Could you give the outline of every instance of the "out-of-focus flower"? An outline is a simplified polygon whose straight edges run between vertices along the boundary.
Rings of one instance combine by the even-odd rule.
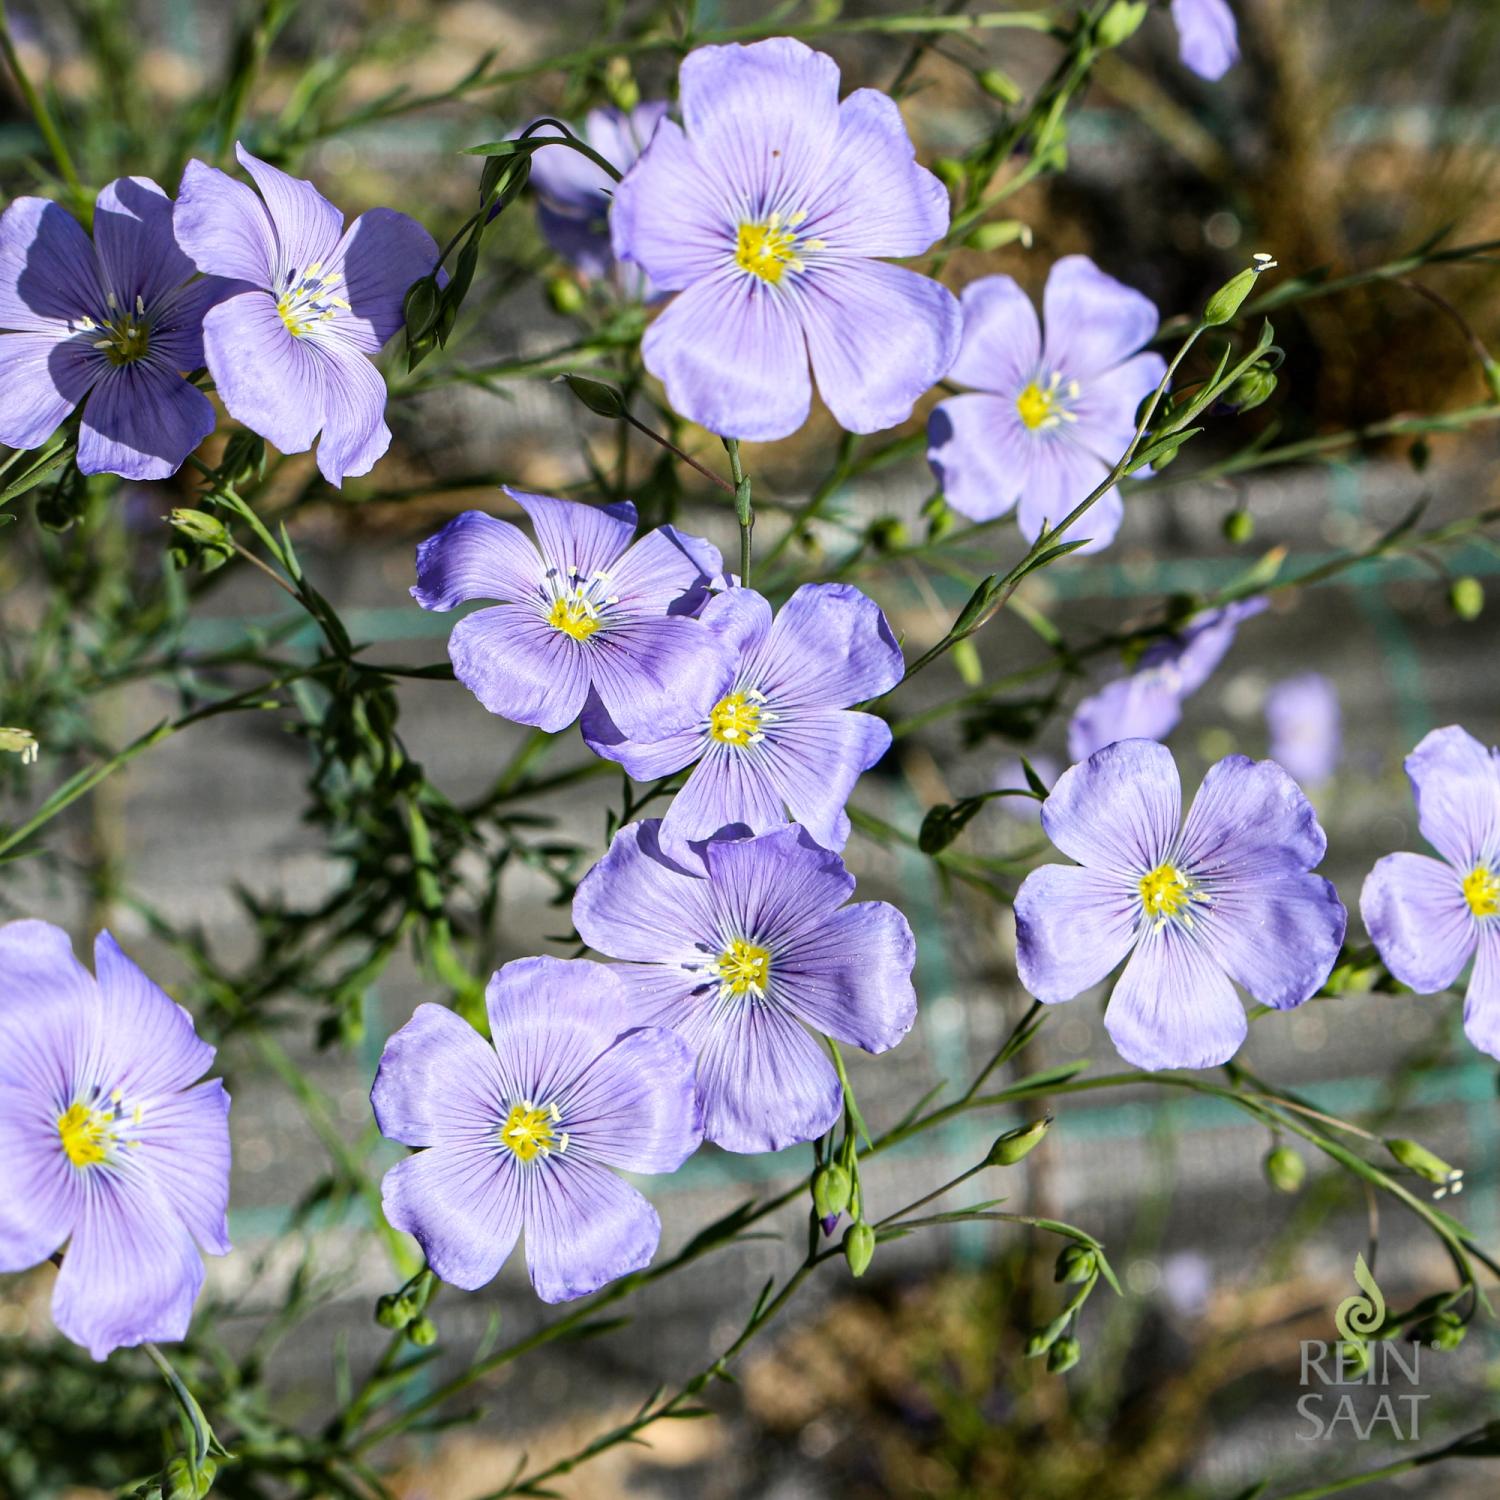
[[[771,1151],[818,1136],[833,1127],[842,1110],[842,1089],[835,1069],[805,1026],[876,1054],[896,1045],[915,1022],[916,999],[910,978],[916,947],[904,915],[884,901],[846,905],[855,884],[838,855],[818,846],[795,824],[749,839],[716,840],[701,847],[701,858],[679,864],[662,852],[656,820],[624,827],[578,888],[572,914],[579,933],[591,948],[617,960],[635,1024],[668,1026],[684,1037],[696,1055],[706,1137],[732,1152]]]
[[[95,942],[95,977],[76,960],[66,932],[46,922],[25,919],[0,926],[0,1272],[27,1270],[67,1246],[53,1293],[53,1316],[60,1331],[102,1360],[115,1348],[184,1338],[204,1276],[203,1253],[228,1254],[229,1098],[219,1079],[200,1082],[216,1051],[196,1035],[191,1017],[147,978],[104,931]]]
[[[1364,882],[1360,903],[1361,916],[1384,964],[1397,979],[1422,995],[1437,993],[1453,985],[1471,956],[1475,959],[1464,1006],[1464,1029],[1472,1045],[1490,1056],[1500,1058],[1500,752],[1487,748],[1457,725],[1429,733],[1404,761],[1417,806],[1421,833],[1442,859],[1414,853],[1394,853],[1379,860]]]
[[[641,354],[679,412],[718,434],[752,440],[778,440],[802,427],[810,408],[809,358],[823,399],[840,425],[851,432],[872,432],[904,421],[918,398],[946,373],[957,351],[961,318],[956,298],[936,281],[879,258],[920,255],[948,230],[949,200],[939,180],[919,165],[896,103],[872,89],[858,89],[839,103],[839,68],[830,57],[784,36],[745,46],[704,46],[685,58],[679,74],[684,127],[664,118],[643,154],[616,189],[611,224],[615,256],[640,267],[658,291],[680,293],[647,330]]]
[[[23,765],[35,764],[39,756],[39,743],[32,732],[26,729],[11,727],[0,727],[0,751],[19,754]]]
[[[1019,974],[1024,987],[1045,1003],[1064,1001],[1092,987],[1128,958],[1106,1010],[1105,1025],[1123,1058],[1143,1069],[1212,1067],[1231,1058],[1247,1034],[1247,1021],[1234,981],[1263,1004],[1285,1010],[1314,995],[1330,973],[1343,939],[1347,915],[1331,883],[1310,872],[1322,859],[1327,841],[1308,800],[1279,765],[1232,755],[1209,769],[1183,825],[1180,782],[1170,751],[1153,741],[1135,739],[1112,744],[1062,774],[1042,810],[1043,827],[1055,845],[1079,864],[1045,866],[1029,874],[1015,900]]]
[[[591,690],[622,730],[643,737],[687,728],[703,721],[726,688],[734,667],[729,647],[692,615],[723,562],[713,545],[664,525],[635,540],[637,512],[629,502],[599,507],[506,488],[533,521],[535,544],[516,526],[474,510],[463,513],[418,547],[414,597],[423,608],[442,611],[474,598],[506,601],[458,621],[448,647],[458,679],[493,713],[555,733],[576,720]]]
[[[492,977],[485,994],[493,1046],[469,1024],[442,1006],[424,1003],[386,1043],[370,1098],[382,1134],[420,1150],[385,1174],[382,1201],[390,1224],[415,1236],[439,1278],[470,1291],[496,1276],[524,1231],[527,1266],[534,1290],[547,1303],[575,1299],[650,1263],[660,1237],[660,1220],[650,1203],[611,1169],[648,1173],[674,1172],[697,1147],[703,1136],[694,1088],[692,1053],[679,1037],[657,1027],[634,1028],[616,972],[602,964],[537,957],[508,963]]]
[[[1100,270],[1087,256],[1075,255],[1059,259],[1049,274],[1043,297],[1044,336],[1031,300],[1009,275],[984,277],[963,289],[963,340],[949,378],[974,390],[941,402],[930,416],[928,459],[950,505],[972,520],[987,521],[1005,514],[1019,501],[1018,524],[1024,536],[1035,541],[1045,523],[1054,527],[1096,488],[1130,445],[1141,401],[1159,385],[1166,367],[1161,355],[1139,352],[1158,329],[1158,312],[1149,299]],[[1091,538],[1083,551],[1099,551],[1115,537],[1124,512],[1118,490],[1111,488],[1067,533],[1068,539]]]
[[[1185,66],[1207,80],[1216,81],[1239,59],[1237,25],[1227,0],[1171,0],[1172,17],[1179,36],[1179,56]]]
[[[1270,735],[1269,753],[1295,780],[1312,786],[1327,781],[1337,768],[1341,753],[1341,715],[1337,689],[1328,678],[1314,671],[1278,681],[1268,692],[1265,712]]]
[[[1077,763],[1111,742],[1135,738],[1164,740],[1180,720],[1184,701],[1206,683],[1234,642],[1239,624],[1266,609],[1265,597],[1255,597],[1196,614],[1171,635],[1148,646],[1135,669],[1079,703],[1068,726],[1068,756]]]
[[[706,839],[731,826],[759,834],[790,820],[801,823],[825,848],[842,849],[851,829],[844,807],[859,776],[887,751],[892,737],[885,721],[850,706],[886,693],[902,679],[902,653],[879,607],[859,590],[845,584],[807,584],[797,590],[774,618],[768,601],[750,589],[734,588],[710,598],[699,618],[736,662],[732,680],[700,720],[666,737],[654,725],[650,738],[623,735],[597,694],[585,707],[580,728],[595,753],[621,763],[635,780],[651,780],[695,765],[662,821],[662,841],[668,848],[685,853],[687,841]]]
[[[173,220],[178,242],[203,271],[241,283],[203,319],[203,348],[218,392],[230,414],[287,454],[308,451],[318,439],[317,466],[330,485],[369,471],[389,446],[391,435],[383,416],[387,394],[384,379],[371,359],[404,323],[403,297],[414,282],[433,271],[439,253],[430,233],[408,216],[383,207],[368,211],[344,229],[343,213],[303,180],[294,178],[236,146],[238,159],[261,193],[198,160],[187,163]]]
[[[0,218],[0,329],[0,390],[0,441],[19,449],[39,448],[76,406],[83,405],[78,441],[77,466],[82,473],[112,473],[137,481],[171,476],[216,426],[211,402],[183,377],[202,366],[204,313],[229,290],[218,278],[201,279],[174,239],[172,202],[155,182],[127,176],[107,184],[96,198],[93,241],[67,212],[50,200],[25,196],[12,201]]]

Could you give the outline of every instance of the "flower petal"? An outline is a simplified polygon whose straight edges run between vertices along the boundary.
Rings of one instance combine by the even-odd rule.
[[[557,569],[565,578],[575,572],[583,578],[611,570],[629,548],[637,527],[637,511],[630,501],[601,506],[549,497],[506,486],[503,492],[517,503],[531,520],[542,557],[549,566]]]
[[[1340,705],[1337,689],[1328,678],[1314,671],[1279,680],[1267,693],[1265,712],[1270,738],[1269,756],[1298,781],[1315,786],[1331,778],[1338,766],[1342,746]]]
[[[688,842],[708,839],[728,829],[760,833],[785,823],[785,816],[779,791],[768,769],[768,756],[710,740],[685,782],[670,803],[661,824],[661,843],[676,859],[686,855]]]
[[[1476,959],[1466,995],[1463,1016],[1465,1033],[1471,1044],[1491,1057],[1500,1058],[1500,929],[1492,918],[1480,925]]]
[[[705,750],[705,734],[695,726],[654,740],[642,742],[629,739],[614,722],[595,691],[591,689],[580,718],[580,731],[585,742],[596,755],[622,765],[629,776],[638,781],[647,781],[673,774],[695,761]]]
[[[1405,766],[1416,799],[1422,836],[1463,874],[1477,864],[1500,853],[1500,775],[1495,751],[1487,748],[1457,725],[1437,729],[1426,735],[1406,759]]]
[[[345,477],[366,474],[388,449],[392,435],[383,417],[388,392],[383,375],[367,356],[328,339],[313,346],[320,362],[323,390],[324,420],[317,452],[318,468],[327,482],[339,489]]]
[[[17,449],[34,449],[44,444],[109,366],[80,339],[60,339],[51,333],[24,332],[0,335],[0,442]]]
[[[963,394],[941,401],[929,416],[927,460],[943,490],[945,500],[961,514],[974,521],[991,521],[1009,512],[1024,491],[1036,444],[1020,423],[1013,398],[981,394]]]
[[[544,568],[534,544],[516,526],[473,509],[456,516],[437,533],[419,544],[416,555],[417,583],[409,592],[425,610],[447,611],[468,600],[487,599],[516,603],[539,595]]]
[[[1244,1009],[1230,981],[1201,944],[1170,922],[1144,931],[1111,996],[1105,1013],[1105,1026],[1121,1056],[1136,1067],[1151,1070],[1170,1068],[1207,1068],[1227,1062],[1243,1042],[1249,1029]]]
[[[101,998],[101,1055],[108,1059],[114,1074],[112,1081],[129,1100],[156,1099],[185,1089],[202,1077],[215,1058],[215,1048],[197,1036],[190,1013],[170,998],[123,952],[108,931],[101,931],[95,941],[94,962]]]
[[[948,374],[954,382],[1005,398],[1013,406],[1022,390],[1038,371],[1041,355],[1041,329],[1032,301],[1011,276],[993,274],[969,283],[963,290],[960,299],[963,327],[959,352]]]
[[[274,281],[277,256],[275,232],[265,206],[249,186],[196,159],[186,163],[173,212],[174,235],[179,245],[203,272],[270,290]]]
[[[1179,56],[1184,65],[1208,81],[1217,81],[1240,58],[1235,17],[1226,0],[1171,0],[1172,17],[1179,34]]]
[[[649,1264],[659,1243],[660,1221],[655,1209],[642,1195],[599,1163],[581,1157],[552,1163],[526,1176],[524,1207],[526,1260],[533,1288],[544,1302],[557,1303],[588,1295],[608,1283]]]
[[[902,679],[904,664],[900,647],[880,607],[852,584],[814,583],[800,586],[776,615],[767,637],[745,668],[747,676],[780,707],[844,708],[889,692]]]
[[[306,180],[295,178],[248,152],[237,142],[236,157],[255,182],[266,205],[276,236],[278,255],[276,265],[280,272],[294,271],[300,280],[318,263],[328,263],[338,245],[343,227],[343,214]]]
[[[490,712],[554,733],[569,726],[579,715],[589,688],[589,668],[583,645],[547,623],[531,605],[507,604],[474,612],[457,622],[449,638],[449,654],[457,677]]]
[[[716,934],[733,934],[779,951],[796,938],[816,928],[852,896],[856,883],[838,854],[815,843],[806,830],[796,825],[784,825],[756,837],[713,841],[703,851],[718,919]]]
[[[150,178],[121,177],[106,185],[97,195],[93,225],[93,241],[98,260],[102,287],[121,312],[130,313],[140,301],[147,309],[190,278],[197,268],[178,245],[173,228],[173,205],[163,190]]]
[[[1066,432],[1061,432],[1034,435],[1034,447],[1018,509],[1018,526],[1027,540],[1036,541],[1044,525],[1055,528],[1106,479],[1110,466]],[[1123,519],[1123,503],[1117,488],[1111,488],[1061,534],[1048,538],[1055,542],[1089,539],[1077,552],[1087,555],[1102,550],[1112,542]]]
[[[1156,867],[1176,838],[1180,820],[1180,781],[1171,753],[1158,743],[1144,740],[1125,740],[1103,748],[1059,777],[1042,808],[1042,826],[1054,845],[1078,863],[1135,879]]]
[[[1418,853],[1394,853],[1379,860],[1366,878],[1360,896],[1360,915],[1385,965],[1396,978],[1421,994],[1436,994],[1454,983],[1475,948],[1476,925],[1464,896],[1459,875],[1447,864]]]
[[[368,356],[377,353],[404,324],[404,297],[413,283],[432,272],[438,261],[438,247],[427,229],[407,215],[387,208],[375,208],[359,216],[344,233],[322,274],[342,276],[342,284],[329,288],[349,302],[349,309],[332,318],[327,325],[331,333]]]
[[[724,643],[697,620],[683,616],[638,617],[601,630],[587,642],[587,660],[593,686],[614,723],[629,736],[640,738],[669,734],[702,724],[733,681],[735,663]]]
[[[713,432],[750,441],[769,441],[789,436],[805,423],[812,401],[806,340],[792,299],[731,264],[697,281],[679,294],[648,328],[641,346],[645,367],[665,385],[669,403],[681,414]]]
[[[644,534],[608,569],[615,594],[643,609],[658,609],[671,614],[690,614],[703,604],[709,584],[722,575],[723,561],[718,549],[704,539],[682,533],[670,526],[662,526]]]
[[[209,398],[171,369],[143,360],[108,370],[91,390],[84,405],[78,440],[78,469],[85,474],[110,473],[135,481],[164,479],[177,472],[186,459],[216,428],[216,416]]]
[[[1236,880],[1264,871],[1281,871],[1289,860],[1304,870],[1318,865],[1327,849],[1325,835],[1307,798],[1282,768],[1270,760],[1255,762],[1239,754],[1219,760],[1206,774],[1187,817],[1179,850],[1180,860],[1201,878]]]
[[[203,1251],[218,1255],[230,1253],[227,1218],[230,1182],[231,1148],[228,1120],[231,1098],[216,1078],[152,1103],[131,1130],[133,1167],[149,1173],[157,1189]]]
[[[1014,903],[1017,939],[1017,971],[1023,987],[1036,998],[1048,1004],[1069,1000],[1098,984],[1127,956],[1135,940],[1138,900],[1129,883],[1117,874],[1055,864],[1035,868],[1023,881]]]
[[[963,321],[958,302],[951,292],[934,279],[886,262],[842,257],[816,266],[795,280],[793,291],[821,397],[843,429],[865,434],[896,426],[910,416],[916,401],[948,373],[959,347]]]
[[[841,850],[849,837],[850,826],[845,807],[860,776],[883,758],[891,743],[890,725],[874,715],[850,710],[799,710],[777,723],[766,742],[749,753],[794,822],[802,824],[819,844],[831,850]],[[752,831],[759,832],[766,826],[746,822]]]
[[[1144,353],[1132,357],[1116,367],[1091,376],[1081,387],[1079,398],[1070,407],[1076,422],[1071,429],[1072,436],[1111,467],[1124,455],[1135,435],[1137,415],[1141,402],[1157,388],[1166,370],[1165,360],[1155,353]]]
[[[1045,330],[1043,365],[1084,382],[1124,362],[1152,339],[1159,324],[1159,313],[1149,298],[1104,272],[1086,255],[1069,255],[1058,260],[1050,271],[1044,292],[1043,315]]]
[[[24,332],[50,332],[55,338],[85,317],[98,317],[104,309],[104,296],[98,280],[98,262],[88,235],[74,218],[52,200],[33,197],[15,198],[0,216],[0,328]]]
[[[300,453],[310,449],[325,419],[324,369],[317,350],[306,340],[293,337],[282,320],[270,294],[252,289],[233,295],[209,310],[203,324],[205,360],[228,413],[284,453]]]
[[[524,1189],[516,1159],[495,1143],[443,1144],[407,1157],[384,1175],[381,1198],[387,1222],[417,1239],[433,1271],[444,1281],[465,1290],[476,1290],[491,1281],[514,1249],[521,1232]]]
[[[696,1150],[703,1136],[695,1084],[695,1057],[688,1044],[669,1029],[643,1027],[627,1033],[601,1054],[568,1091],[559,1106],[570,1138],[569,1152],[581,1151],[607,1165],[642,1173],[674,1172]]]
[[[1083,760],[1103,746],[1125,739],[1165,740],[1182,716],[1182,697],[1160,673],[1136,672],[1107,684],[1098,692],[1081,701],[1070,720],[1068,730],[1068,754],[1071,761]]]
[[[428,1003],[417,1006],[410,1020],[389,1037],[384,1046],[370,1096],[376,1122],[383,1136],[413,1147],[475,1143],[494,1131],[501,1115],[503,1081],[495,1050],[468,1022],[443,1006]]]
[[[47,1095],[13,1086],[14,1070],[0,1063],[0,1272],[19,1272],[38,1265],[57,1251],[72,1232],[82,1210],[85,1195],[82,1174],[71,1166],[60,1144],[56,1104]]]
[[[6,1093],[26,1094],[49,1103],[68,1098],[87,1060],[97,1055],[100,1020],[100,992],[94,977],[76,960],[68,934],[52,924],[36,920],[19,920],[0,925],[0,1083]]]

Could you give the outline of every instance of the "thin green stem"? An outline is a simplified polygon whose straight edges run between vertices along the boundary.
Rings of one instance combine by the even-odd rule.
[[[0,48],[26,105],[39,129],[60,173],[80,207],[88,208],[88,196],[80,179],[67,146],[43,98],[30,79],[21,63],[13,41],[5,0],[0,0]]]

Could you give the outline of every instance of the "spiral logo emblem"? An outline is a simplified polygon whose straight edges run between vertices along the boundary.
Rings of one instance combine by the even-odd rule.
[[[1385,1319],[1386,1305],[1382,1294],[1362,1255],[1355,1257],[1354,1278],[1365,1294],[1352,1296],[1341,1302],[1335,1312],[1336,1328],[1343,1339],[1352,1343],[1361,1343],[1368,1336],[1378,1331]]]

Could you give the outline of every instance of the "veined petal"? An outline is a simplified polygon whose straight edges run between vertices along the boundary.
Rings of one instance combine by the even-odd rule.
[[[1158,327],[1159,313],[1149,298],[1104,272],[1084,254],[1059,258],[1050,271],[1044,292],[1043,311],[1045,334],[1043,364],[1050,370],[1058,370],[1083,382],[1124,362],[1152,339]]]
[[[98,1052],[100,997],[96,979],[76,960],[68,934],[52,924],[36,920],[19,920],[0,925],[0,1092],[17,1099],[26,1096],[48,1104],[69,1098]]]
[[[129,313],[140,301],[147,309],[190,278],[197,268],[179,246],[173,231],[173,205],[163,190],[149,178],[124,176],[106,185],[97,195],[93,225],[93,241],[100,269],[100,281],[107,296],[112,294],[119,311]]]
[[[100,931],[95,943],[94,960],[101,1001],[101,1054],[111,1062],[113,1084],[121,1088],[127,1098],[154,1098],[183,1090],[201,1078],[214,1059],[215,1049],[196,1035],[191,1014],[170,998],[125,954],[107,931]]]
[[[0,1064],[0,1272],[19,1272],[40,1264],[61,1247],[72,1232],[82,1208],[83,1193],[80,1174],[72,1168],[60,1146],[54,1097],[30,1087],[11,1087],[20,1071],[14,1057]]]
[[[772,738],[753,751],[779,801],[784,804],[792,820],[804,826],[819,844],[834,851],[842,849],[851,831],[845,807],[860,776],[879,761],[892,744],[889,724],[874,715],[850,710],[798,710],[776,724]]]
[[[752,751],[746,753],[725,744],[710,742],[668,807],[661,824],[661,843],[676,859],[686,855],[688,843],[708,839],[723,831],[736,829],[759,833],[774,828],[786,821],[780,794],[768,766],[768,757]]]
[[[376,1123],[385,1137],[413,1147],[474,1143],[492,1135],[503,1121],[503,1080],[494,1048],[465,1020],[443,1006],[422,1003],[385,1044],[370,1096]]]
[[[1159,674],[1136,672],[1106,684],[1100,691],[1082,700],[1070,720],[1068,731],[1068,754],[1071,761],[1080,761],[1106,745],[1125,739],[1165,740],[1182,716],[1182,696]]]
[[[941,401],[929,416],[927,458],[950,506],[972,521],[991,521],[1009,512],[1026,488],[1035,444],[1019,422],[1013,397],[966,393]]]
[[[0,334],[0,442],[17,449],[35,449],[48,439],[109,366],[80,338],[59,338],[49,331]]]
[[[1463,1015],[1465,1034],[1472,1045],[1491,1057],[1500,1058],[1500,930],[1493,919],[1488,919],[1480,925],[1475,964],[1466,995]]]
[[[1018,509],[1018,525],[1024,537],[1035,542],[1044,525],[1055,528],[1107,478],[1110,466],[1066,432],[1032,435],[1032,455]],[[1116,487],[1109,490],[1063,532],[1048,539],[1056,542],[1089,539],[1078,551],[1081,555],[1095,553],[1111,544],[1123,519],[1123,502]]]
[[[1120,1055],[1133,1066],[1148,1070],[1214,1067],[1227,1061],[1241,1046],[1249,1029],[1244,1009],[1230,981],[1204,947],[1171,922],[1145,930],[1110,997],[1104,1023]]]
[[[532,523],[544,563],[559,570],[565,577],[572,571],[585,578],[612,569],[629,548],[637,527],[637,512],[630,501],[600,506],[540,495],[506,486],[503,491],[523,509]]]
[[[710,877],[710,888],[718,917],[717,931],[756,941],[775,951],[818,926],[852,896],[856,884],[839,855],[815,843],[801,826],[783,825],[753,838],[716,840],[705,847],[704,858]]]
[[[220,1256],[231,1250],[227,1221],[231,1152],[228,1116],[231,1101],[220,1080],[214,1079],[150,1103],[131,1132],[132,1167],[149,1173],[157,1189],[203,1251]]]
[[[518,602],[539,596],[544,568],[535,546],[516,526],[473,509],[456,516],[437,533],[419,544],[416,555],[417,584],[409,592],[425,610],[447,611],[468,600],[483,599]]]
[[[1500,774],[1495,751],[1487,748],[1457,725],[1437,729],[1426,735],[1406,759],[1405,766],[1416,799],[1422,836],[1463,874],[1500,851]]]
[[[1135,940],[1138,899],[1126,880],[1114,873],[1056,864],[1041,866],[1028,874],[1015,898],[1018,975],[1025,990],[1046,1004],[1069,1000],[1098,984],[1127,956]]]
[[[1463,894],[1460,876],[1447,864],[1418,853],[1394,853],[1379,860],[1365,879],[1360,898],[1360,915],[1385,965],[1396,978],[1421,994],[1439,993],[1455,982],[1475,947],[1477,928]]]
[[[596,755],[622,765],[632,778],[638,781],[652,780],[675,773],[692,763],[705,751],[705,736],[698,727],[681,730],[652,741],[636,741],[629,738],[613,721],[596,692],[591,688],[580,717],[580,732],[586,744]]]
[[[146,359],[116,368],[108,367],[89,393],[83,411],[78,440],[78,468],[83,474],[110,473],[135,481],[161,480],[175,473],[192,453],[214,430],[217,418],[208,397],[174,371]]]
[[[649,1265],[660,1238],[660,1219],[648,1200],[607,1168],[584,1157],[548,1164],[524,1177],[525,1251],[530,1278],[537,1295],[545,1302],[556,1303],[586,1296],[615,1279]]]
[[[1135,879],[1156,867],[1176,839],[1180,820],[1180,782],[1174,760],[1165,746],[1145,740],[1126,740],[1105,747],[1060,775],[1042,809],[1042,826],[1054,845],[1080,864]]]
[[[611,718],[625,733],[640,739],[700,726],[732,681],[735,664],[723,642],[694,618],[666,615],[639,617],[608,625],[586,643],[591,682]]]
[[[1128,359],[1116,367],[1093,375],[1081,386],[1080,395],[1070,408],[1077,422],[1071,429],[1072,436],[1111,467],[1123,456],[1135,435],[1136,415],[1142,401],[1158,387],[1166,368],[1165,359],[1154,353],[1142,353]]]
[[[801,585],[776,615],[765,642],[746,666],[747,675],[781,708],[840,709],[885,694],[900,682],[905,667],[900,647],[879,605],[850,584],[814,583]]]
[[[589,667],[583,644],[549,625],[531,605],[506,604],[475,612],[458,621],[449,638],[449,653],[457,677],[490,712],[554,733],[570,725],[579,716],[589,688]]]
[[[682,291],[648,328],[641,346],[646,368],[665,384],[669,403],[684,416],[717,434],[752,441],[769,441],[789,436],[805,423],[812,401],[806,340],[792,299],[730,263]]]
[[[854,433],[869,433],[895,426],[910,416],[916,401],[946,375],[958,352],[963,322],[957,298],[938,282],[908,269],[880,261],[841,257],[812,267],[795,281],[791,291],[803,326],[820,396],[843,428]]]
[[[98,264],[91,241],[79,223],[56,202],[36,197],[18,197],[0,214],[0,328],[22,332],[46,332],[55,337],[63,336],[84,317],[97,317],[105,303],[98,277]]]
[[[383,1210],[391,1226],[415,1236],[434,1272],[444,1281],[465,1290],[476,1290],[492,1280],[515,1247],[522,1227],[523,1187],[516,1159],[497,1144],[474,1142],[466,1145],[448,1144],[417,1152],[386,1172],[382,1185]]]
[[[959,352],[948,374],[954,382],[1003,397],[1014,407],[1016,399],[1038,370],[1041,356],[1041,331],[1033,303],[1013,278],[1007,275],[991,275],[969,283],[960,296],[963,328]]]
[[[327,324],[332,335],[368,356],[377,353],[404,324],[403,298],[413,283],[432,272],[438,260],[439,249],[428,231],[408,215],[386,208],[375,208],[359,216],[343,234],[323,274],[343,278],[329,287],[350,304]]]
[[[249,186],[196,159],[186,163],[173,212],[173,224],[176,241],[202,272],[270,289],[275,279],[277,252],[275,232],[265,206]]]
[[[329,262],[341,238],[344,214],[318,192],[310,182],[293,177],[250,153],[236,143],[236,157],[255,182],[266,205],[276,235],[279,271],[295,271],[299,277],[308,273],[311,265]]]
[[[318,351],[289,332],[268,292],[250,290],[235,294],[208,310],[203,325],[205,358],[221,399],[231,415],[285,453],[300,453],[310,449],[325,419],[324,374]]]
[[[328,339],[315,344],[323,386],[323,425],[316,460],[324,479],[338,489],[346,476],[364,475],[389,448],[391,433],[383,418],[388,389],[380,371],[364,354]]]
[[[644,610],[658,609],[667,614],[690,613],[703,602],[708,585],[723,572],[723,561],[718,549],[703,539],[685,534],[665,525],[647,533],[632,544],[609,570],[612,589],[617,595]]]
[[[1188,814],[1179,851],[1183,864],[1205,879],[1250,877],[1263,869],[1279,872],[1287,861],[1307,870],[1319,864],[1327,848],[1325,835],[1307,798],[1282,768],[1272,761],[1253,762],[1243,755],[1225,757],[1208,770]]]

